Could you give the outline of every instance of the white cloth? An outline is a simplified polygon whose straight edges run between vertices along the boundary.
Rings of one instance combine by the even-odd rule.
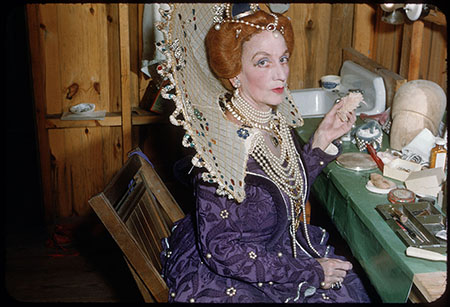
[[[330,155],[336,155],[339,151],[339,149],[332,143],[330,143],[324,151],[326,153]]]
[[[417,160],[419,157],[422,161],[416,161],[420,164],[426,164],[429,162],[431,149],[435,146],[435,137],[432,132],[428,128],[424,128],[411,142],[402,148],[402,154],[408,157],[415,156]]]
[[[143,50],[141,67],[141,71],[149,77],[155,77],[150,75],[148,67],[161,61],[165,60],[165,56],[156,48],[155,43],[164,40],[163,34],[155,28],[155,23],[161,21],[161,14],[159,13],[159,9],[167,10],[169,8],[168,4],[150,3],[152,4],[145,4],[144,6],[142,26],[143,30]]]

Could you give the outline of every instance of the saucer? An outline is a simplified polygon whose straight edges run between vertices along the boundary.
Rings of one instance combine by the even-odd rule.
[[[95,107],[95,104],[89,103],[81,103],[73,106],[69,109],[71,113],[78,114],[88,113],[94,111]]]

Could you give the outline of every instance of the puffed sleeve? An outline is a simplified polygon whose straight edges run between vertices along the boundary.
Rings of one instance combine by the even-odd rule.
[[[196,185],[197,213],[197,228],[199,249],[204,262],[213,271],[220,275],[253,283],[264,283],[268,282],[277,283],[294,283],[305,282],[317,288],[324,277],[322,268],[316,260],[305,255],[294,258],[280,245],[276,248],[268,248],[267,243],[273,234],[274,228],[282,221],[276,221],[279,217],[271,195],[267,190],[260,186],[246,185],[246,199],[240,204],[223,196],[218,196],[215,192],[215,187],[202,182],[198,180]]]

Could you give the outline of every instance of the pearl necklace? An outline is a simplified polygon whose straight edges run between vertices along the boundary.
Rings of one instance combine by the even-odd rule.
[[[273,117],[273,113],[271,108],[267,111],[260,111],[256,109],[240,96],[239,89],[236,89],[232,98],[232,104],[243,117],[250,121],[254,123],[263,124],[267,124]]]
[[[275,156],[267,145],[262,134],[256,134],[255,145],[252,154],[265,173],[269,176],[282,191],[286,193],[290,200],[291,218],[290,232],[294,259],[297,255],[296,250],[297,241],[295,235],[300,224],[300,216],[303,212],[304,228],[304,232],[308,245],[315,253],[319,257],[321,257],[318,251],[312,246],[307,228],[305,203],[306,193],[304,178],[306,179],[304,168],[299,155],[295,148],[294,142],[285,118],[277,111],[274,115],[272,111],[268,112],[263,112],[256,110],[246,101],[240,96],[237,88],[231,102],[226,102],[225,106],[236,119],[252,127],[274,133],[280,140],[276,142],[281,144],[280,157]]]
[[[232,115],[236,119],[246,125],[252,127],[269,132],[269,138],[274,146],[278,147],[281,142],[281,139],[275,128],[273,121],[274,117],[274,114],[272,110],[266,111],[259,111],[254,108],[245,100],[239,95],[238,89],[236,89],[235,96],[231,98],[231,102],[225,102],[225,106]],[[276,136],[270,135],[270,134],[275,133]]]
[[[279,124],[278,128],[280,132],[281,140],[281,154],[280,158],[273,154],[265,142],[263,137],[259,135],[256,140],[253,155],[258,164],[262,167],[263,170],[289,198],[290,202],[291,219],[290,232],[294,259],[297,255],[296,250],[297,241],[295,235],[300,224],[300,215],[303,213],[304,228],[303,229],[307,243],[311,250],[319,257],[321,256],[311,243],[308,230],[307,230],[305,205],[306,193],[304,178],[306,179],[304,168],[299,155],[295,149],[295,146],[287,124],[284,117],[280,114],[277,114]]]

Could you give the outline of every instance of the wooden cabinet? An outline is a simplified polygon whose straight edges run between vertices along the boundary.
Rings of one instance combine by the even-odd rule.
[[[165,121],[162,117],[139,109],[139,79],[144,80],[139,74],[138,63],[138,5],[94,3],[92,4],[27,4],[27,12],[38,137],[45,209],[47,221],[60,217],[84,215],[89,212],[88,199],[103,189],[126,160],[126,154],[137,144],[139,129],[133,129],[133,124],[148,124]],[[63,113],[68,111],[70,107],[80,103],[94,103],[97,110],[103,110],[107,112],[104,120],[67,121],[60,118]]]

